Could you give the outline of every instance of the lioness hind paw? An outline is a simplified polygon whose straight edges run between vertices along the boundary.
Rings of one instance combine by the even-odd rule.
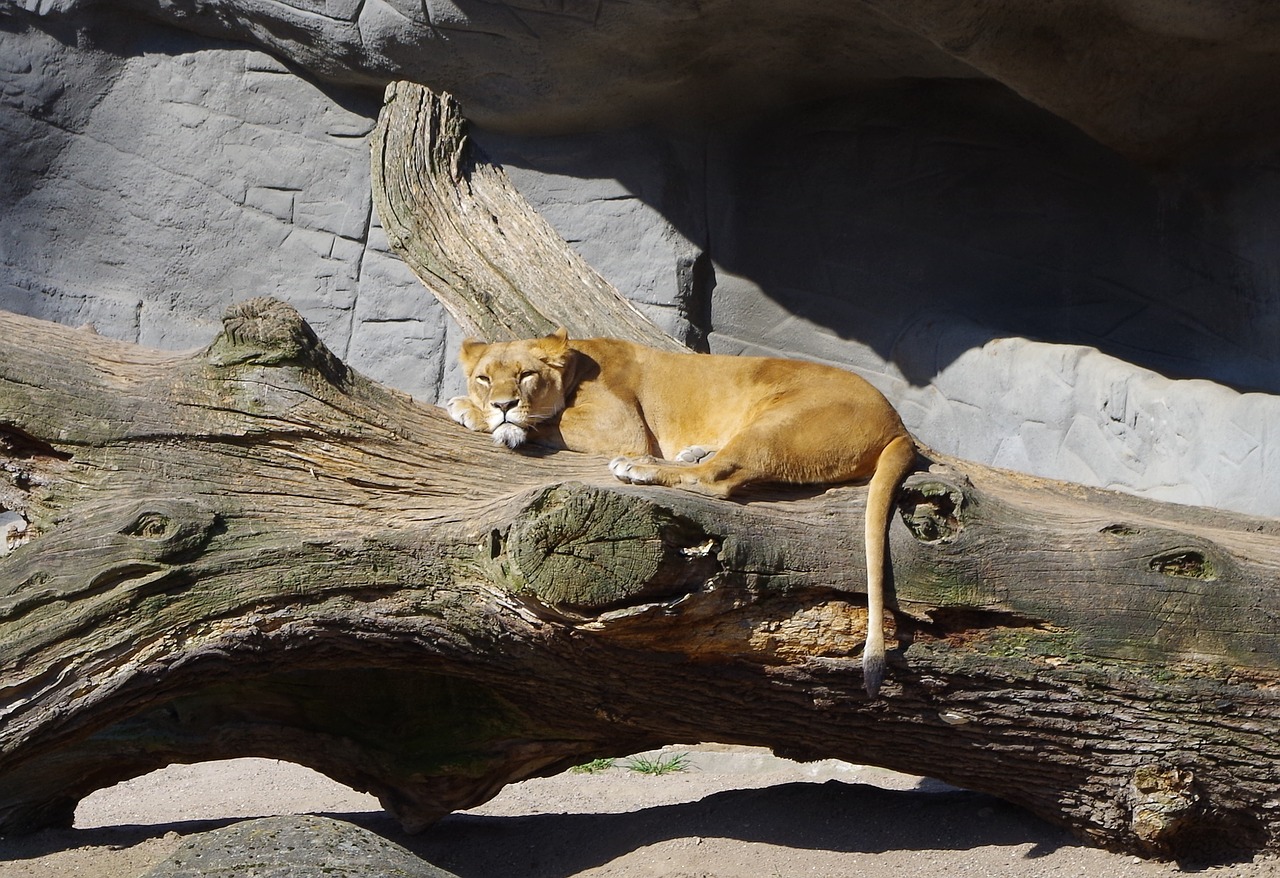
[[[680,463],[691,464],[700,463],[714,455],[716,451],[700,446],[691,446],[682,450],[676,455],[675,460]]]
[[[619,480],[633,484],[649,484],[653,482],[654,468],[646,465],[637,459],[621,456],[613,459],[609,465],[610,470]]]

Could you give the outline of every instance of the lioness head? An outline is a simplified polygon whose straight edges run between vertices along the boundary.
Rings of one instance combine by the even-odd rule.
[[[515,448],[526,441],[528,430],[559,413],[565,406],[565,373],[573,352],[569,347],[567,331],[562,327],[551,335],[541,338],[490,344],[472,339],[463,341],[459,360],[467,376],[468,397],[485,420],[484,428],[493,435],[496,442]]]

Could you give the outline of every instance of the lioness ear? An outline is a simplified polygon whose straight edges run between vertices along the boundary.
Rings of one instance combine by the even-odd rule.
[[[562,368],[566,363],[570,350],[568,344],[568,330],[562,326],[553,333],[540,340],[541,359],[549,365],[556,368]]]
[[[474,365],[480,358],[488,345],[484,342],[473,338],[465,338],[461,344],[460,355],[459,359],[465,371],[469,372]]]

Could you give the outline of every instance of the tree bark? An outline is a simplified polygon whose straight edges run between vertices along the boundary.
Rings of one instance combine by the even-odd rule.
[[[408,82],[392,82],[386,89],[384,107],[371,140],[374,203],[391,246],[464,329],[491,342],[546,334],[559,326],[573,327],[578,337],[613,336],[671,350],[683,350],[683,346],[654,326],[574,251],[515,189],[500,168],[490,163],[468,136],[460,109],[453,99]]]
[[[16,547],[0,560],[0,833],[70,823],[76,802],[93,790],[170,763],[258,754],[298,762],[375,795],[411,829],[491,797],[505,784],[599,757],[692,740],[761,745],[797,759],[833,757],[927,775],[1016,802],[1102,846],[1157,856],[1279,849],[1277,764],[1280,705],[1280,522],[1167,504],[940,459],[907,480],[891,531],[890,672],[879,700],[864,696],[859,659],[865,629],[862,486],[756,491],[733,501],[615,483],[601,457],[511,452],[345,367],[287,305],[257,299],[230,309],[215,342],[196,354],[162,354],[13,315],[0,315],[0,496]],[[493,276],[436,268],[461,312]],[[483,301],[477,330],[539,331]],[[446,166],[458,192],[477,191],[475,158]],[[493,222],[462,199],[450,211],[464,241],[471,221]],[[404,85],[393,87],[382,127],[403,107]],[[403,160],[381,133],[374,163]],[[450,246],[431,238],[411,245],[438,255]],[[508,228],[504,246],[536,254]],[[485,249],[488,265],[523,259]],[[579,334],[592,324],[556,316]],[[428,139],[414,146],[462,154]]]

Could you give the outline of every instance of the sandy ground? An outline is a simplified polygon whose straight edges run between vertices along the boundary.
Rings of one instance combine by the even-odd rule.
[[[688,771],[652,777],[618,766],[593,774],[570,773],[511,786],[485,806],[452,816],[422,835],[405,837],[371,799],[300,767],[258,758],[173,767],[95,794],[81,804],[74,829],[0,841],[0,878],[137,878],[176,848],[184,836],[250,817],[297,813],[323,813],[373,829],[464,878],[567,878],[571,876],[661,876],[665,878],[791,878],[795,876],[893,876],[1010,876],[1014,878],[1158,878],[1186,874],[1175,866],[1083,848],[1062,831],[1000,801],[917,778],[835,762],[797,765],[760,751],[675,748],[670,752],[691,752]],[[1280,878],[1280,860],[1263,860],[1194,870],[1200,875]]]

